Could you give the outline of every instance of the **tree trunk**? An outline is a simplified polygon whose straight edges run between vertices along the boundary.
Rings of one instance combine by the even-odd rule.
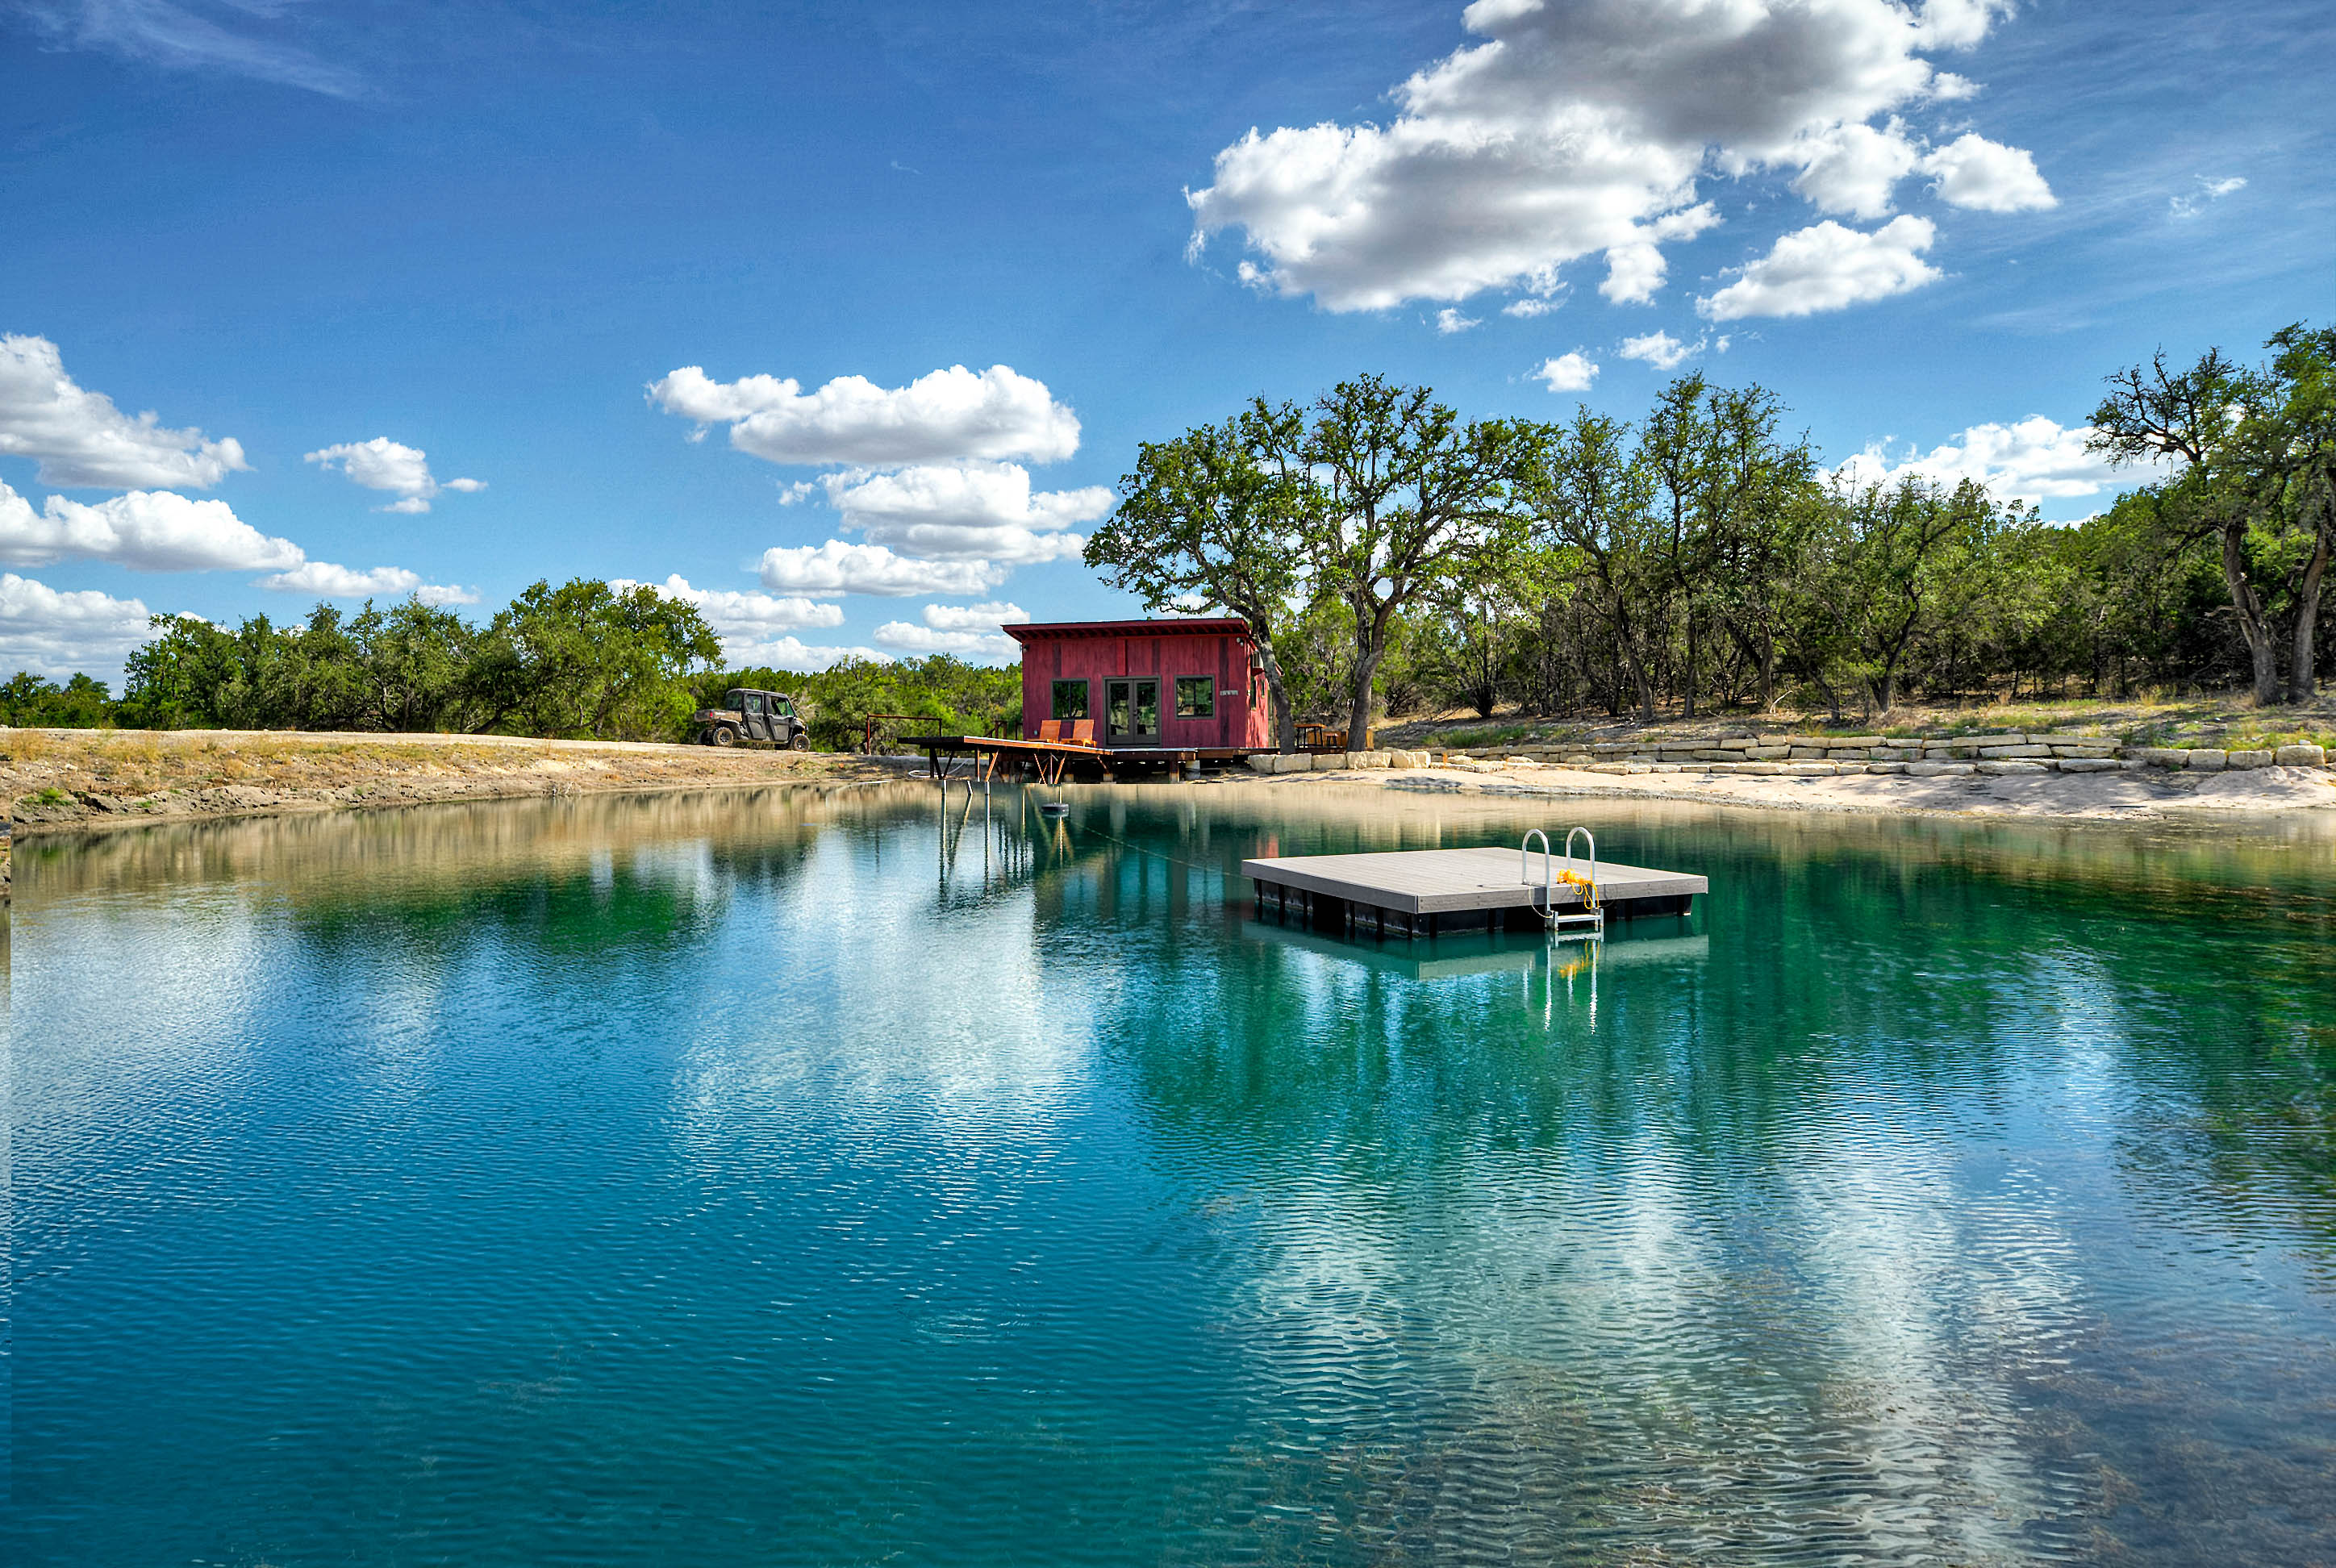
[[[1696,632],[1696,619],[1691,605],[1685,613],[1685,658],[1683,700],[1683,718],[1689,720],[1695,719],[1698,678],[1698,651]]]
[[[2244,522],[2224,525],[2221,531],[2222,558],[2228,590],[2252,658],[2253,693],[2258,703],[2269,706],[2280,700],[2274,647],[2264,620],[2263,603],[2248,578],[2244,551]]]
[[[2316,549],[2302,578],[2294,619],[2294,636],[2288,696],[2292,704],[2310,702],[2316,690],[2315,649],[2318,611],[2325,571],[2330,561],[2332,543],[2336,543],[2336,532],[2324,512]]]
[[[1270,639],[1260,636],[1256,640],[1260,665],[1268,687],[1276,745],[1280,753],[1287,755],[1296,751],[1294,713],[1286,693],[1277,655]]]
[[[1383,655],[1383,648],[1374,647],[1367,652],[1359,648],[1353,677],[1353,690],[1348,730],[1348,750],[1368,750],[1373,692],[1377,667]]]

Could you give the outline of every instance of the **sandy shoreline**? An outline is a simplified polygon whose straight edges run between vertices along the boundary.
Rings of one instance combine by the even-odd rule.
[[[3,730],[0,744],[0,790],[19,836],[258,815],[609,793],[646,794],[903,777],[902,760],[639,743],[531,740],[514,737],[204,731],[119,732]],[[2116,821],[2325,812],[2336,808],[2336,771],[2278,766],[2213,774],[2147,769],[2104,773],[1928,777],[1857,772],[1829,776],[1591,772],[1552,764],[1514,766],[1323,771],[1260,776],[1241,770],[1224,778],[1277,790],[1370,787],[1388,792],[1502,797],[1678,801],[1798,812]]]
[[[2336,810],[2336,774],[2325,768],[2273,767],[2225,773],[2192,774],[2156,769],[2099,774],[1923,777],[1868,774],[1808,777],[1748,776],[1709,774],[1610,774],[1545,765],[1494,772],[1435,769],[1278,775],[1260,783],[1303,786],[1319,779],[1376,783],[1387,790],[1521,797],[1671,800],[1787,811],[2110,821],[2146,820],[2235,813],[2269,814]]]

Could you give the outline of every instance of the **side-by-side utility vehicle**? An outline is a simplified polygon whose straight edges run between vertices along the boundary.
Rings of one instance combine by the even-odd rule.
[[[809,750],[808,734],[791,696],[785,693],[735,687],[725,694],[723,707],[698,710],[693,716],[700,744],[725,746],[759,743],[798,751]]]

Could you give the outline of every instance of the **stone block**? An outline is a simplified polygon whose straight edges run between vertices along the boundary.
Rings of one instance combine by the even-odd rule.
[[[1761,761],[1781,761],[1789,755],[1791,747],[1784,745],[1769,745],[1764,744],[1751,748],[1745,754],[1749,760]]]
[[[2142,747],[2130,752],[2128,759],[2137,761],[2146,766],[2178,769],[2185,765],[2188,753],[2180,748]]]
[[[1864,763],[1872,760],[1874,754],[1871,748],[1852,748],[1828,747],[1828,759],[1837,762]]]
[[[1975,765],[1981,774],[1997,775],[2042,774],[2050,771],[2043,763],[2021,759],[1992,759],[1981,761]]]
[[[1699,751],[1694,754],[1694,760],[1708,763],[1730,763],[1741,760],[1741,753],[1730,750],[1716,748]]]
[[[1976,770],[1974,765],[1968,763],[1926,761],[1906,765],[1906,774],[1915,777],[1936,777],[1971,774]]]
[[[1830,750],[1865,750],[1888,744],[1885,738],[1878,735],[1870,736],[1825,737],[1821,743]]]
[[[1649,765],[1646,771],[1660,774],[1678,774],[1680,770],[1680,765],[1665,762],[1659,762]]]
[[[1351,755],[1354,765],[1361,769],[1382,770],[1391,766],[1392,753],[1382,748]]]
[[[2256,769],[2273,765],[2274,752],[2268,750],[2231,750],[2226,755],[2226,765],[2234,769]]]
[[[1980,751],[1981,757],[1991,760],[2046,758],[2053,754],[2048,745],[2024,744],[1982,746]]]
[[[1919,760],[1922,755],[1919,747],[1895,746],[1883,746],[1872,749],[1868,755],[1869,760],[1877,763],[1902,763]]]
[[[1903,761],[1871,762],[1865,765],[1864,772],[1873,774],[1894,774],[1905,773],[1910,765]]]
[[[2221,771],[2227,766],[2228,753],[2219,748],[2193,748],[2186,752],[2185,768],[2190,771]]]
[[[1821,745],[1800,744],[1788,747],[1788,755],[1791,760],[1825,760],[1827,750]]]
[[[1252,754],[1246,758],[1247,765],[1252,771],[1263,774],[1271,774],[1275,770],[1278,758],[1270,754]]]
[[[1736,765],[1733,771],[1738,774],[1760,776],[1771,776],[1783,774],[1789,765],[1779,762],[1767,762],[1756,761]]]
[[[2115,756],[2119,749],[2114,743],[2064,743],[2056,741],[2049,748],[2056,757],[2067,758],[2093,759]]]
[[[2280,746],[2275,753],[2276,766],[2321,766],[2326,764],[2326,749],[2321,745],[2308,743],[2301,743]]]
[[[1838,765],[1830,762],[1801,761],[1788,761],[1781,766],[1786,774],[1796,776],[1835,776],[1842,770]]]
[[[2095,758],[2062,758],[2058,761],[2058,771],[2069,774],[2120,771],[2126,765],[2116,758],[2098,757]]]

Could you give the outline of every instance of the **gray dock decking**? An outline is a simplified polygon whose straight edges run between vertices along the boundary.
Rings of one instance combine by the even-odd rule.
[[[1287,915],[1296,910],[1319,921],[1335,918],[1347,924],[1367,918],[1383,930],[1397,926],[1406,935],[1539,917],[1533,910],[1543,891],[1543,861],[1537,850],[1529,859],[1527,873],[1521,877],[1519,852],[1512,846],[1268,858],[1244,860],[1241,872],[1256,884],[1258,906]],[[1612,917],[1686,913],[1694,896],[1708,891],[1708,881],[1701,876],[1600,861],[1594,872],[1599,901]],[[1561,882],[1550,900],[1562,911],[1582,904],[1582,889]],[[1557,857],[1556,868],[1584,873],[1589,862]]]

